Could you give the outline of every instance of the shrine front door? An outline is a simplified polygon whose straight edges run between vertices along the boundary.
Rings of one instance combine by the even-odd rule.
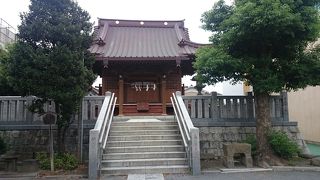
[[[125,104],[129,104],[146,103],[159,103],[161,102],[160,89],[160,82],[155,79],[146,79],[141,81],[137,80],[133,80],[125,82]]]

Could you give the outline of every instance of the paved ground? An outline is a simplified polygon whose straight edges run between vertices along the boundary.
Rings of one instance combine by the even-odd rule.
[[[167,175],[165,176],[165,180],[319,180],[320,178],[320,172],[300,172],[296,171],[280,172],[268,171],[270,172],[264,172],[242,173],[231,173],[227,174],[219,173],[208,173],[200,176],[180,175]]]
[[[239,173],[206,173],[202,175],[198,176],[194,176],[183,174],[167,175],[166,173],[164,176],[164,180],[320,180],[320,172],[313,172],[291,171],[281,172],[269,171],[267,172],[261,172]],[[77,179],[87,179],[82,177],[76,176],[57,176],[37,178],[36,179],[35,174],[26,174],[23,176],[16,174],[16,176],[4,176],[4,174],[0,174],[0,180],[11,180],[15,179],[15,180],[19,179],[23,180],[44,179],[59,179],[63,180],[66,179],[70,180]],[[100,179],[115,180],[127,180],[127,176],[105,176]],[[146,178],[144,178],[150,180],[152,179]],[[136,179],[139,180],[141,179]]]
[[[127,180],[164,180],[164,178],[163,174],[129,174]]]

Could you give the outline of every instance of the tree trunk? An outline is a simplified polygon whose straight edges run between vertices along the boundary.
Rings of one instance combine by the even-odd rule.
[[[263,167],[267,167],[268,165],[267,163],[270,159],[270,153],[271,153],[270,149],[271,149],[267,139],[268,134],[271,127],[270,107],[269,100],[269,94],[267,93],[255,93],[255,98],[256,104],[255,102],[256,112],[256,127],[257,147],[257,155],[258,165]]]

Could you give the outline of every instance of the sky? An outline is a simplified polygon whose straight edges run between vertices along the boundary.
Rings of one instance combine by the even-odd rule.
[[[139,20],[185,20],[185,25],[189,30],[190,37],[192,41],[200,43],[208,43],[208,38],[212,34],[201,29],[201,14],[206,11],[211,9],[214,4],[217,0],[76,0],[80,6],[90,14],[91,18],[91,22],[97,23],[97,18],[101,18]],[[17,29],[17,27],[21,22],[19,14],[23,12],[27,12],[30,1],[28,0],[0,0],[0,17]],[[221,85],[214,87],[207,87],[206,90],[210,91],[214,90],[221,93]],[[187,86],[191,85],[195,85],[195,82],[191,82],[184,77],[183,81]]]

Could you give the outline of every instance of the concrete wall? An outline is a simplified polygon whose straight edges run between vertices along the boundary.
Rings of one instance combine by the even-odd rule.
[[[305,140],[311,141],[320,142],[320,86],[315,87],[308,87],[303,90],[288,93],[288,99],[289,117],[290,121],[298,122],[299,128]]]
[[[200,145],[200,155],[201,159],[220,159],[223,155],[223,143],[243,142],[247,137],[249,135],[255,134],[257,128],[250,126],[241,126],[237,127],[233,126],[234,127],[199,127]],[[273,128],[276,130],[280,130],[286,132],[290,138],[296,141],[302,149],[304,147],[304,143],[302,138],[300,135],[298,128],[294,124],[289,126],[274,126]]]

